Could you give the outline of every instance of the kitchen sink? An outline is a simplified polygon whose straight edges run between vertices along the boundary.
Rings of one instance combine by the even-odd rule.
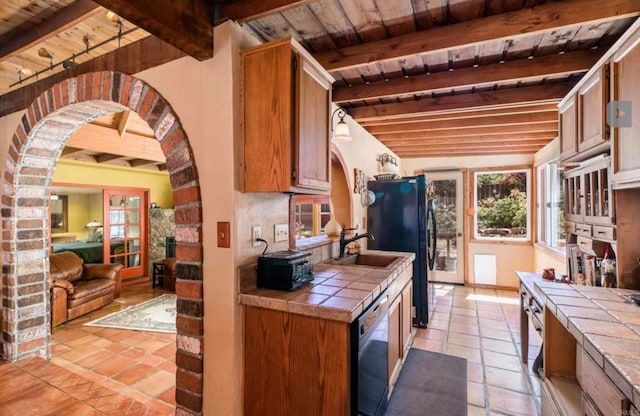
[[[396,256],[392,256],[368,254],[351,254],[353,255],[348,255],[342,258],[335,258],[329,261],[330,263],[344,265],[352,265],[379,268],[386,268],[399,258]]]

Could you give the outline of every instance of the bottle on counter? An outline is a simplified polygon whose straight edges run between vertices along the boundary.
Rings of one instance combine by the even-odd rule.
[[[601,262],[601,285],[604,287],[616,287],[616,261],[615,254],[610,244],[606,244],[604,256]]]

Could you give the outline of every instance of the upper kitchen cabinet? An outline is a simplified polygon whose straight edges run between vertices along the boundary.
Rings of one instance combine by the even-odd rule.
[[[614,188],[633,187],[640,187],[640,153],[638,145],[640,137],[640,30],[631,36],[613,56],[613,80],[612,85],[613,95],[612,99],[616,101],[611,104],[610,110],[612,118],[612,130],[613,178]]]
[[[575,156],[578,151],[577,139],[578,123],[576,96],[574,94],[562,104],[559,109],[559,126],[561,152],[560,158],[562,162]]]
[[[605,111],[608,100],[608,84],[607,79],[608,65],[603,65],[600,69],[592,74],[588,79],[584,80],[582,87],[578,91],[578,109],[579,113],[578,144],[578,149],[581,154],[588,156],[608,149],[609,143],[608,131],[606,125]]]
[[[244,146],[243,167],[245,192],[286,192],[324,194],[330,190],[330,113],[332,77],[292,37],[279,40],[242,51],[244,70],[243,99],[244,105]]]

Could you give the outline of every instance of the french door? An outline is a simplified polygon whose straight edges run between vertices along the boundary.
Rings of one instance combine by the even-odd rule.
[[[433,188],[435,204],[435,218],[437,229],[436,248],[434,269],[429,272],[429,281],[464,284],[464,269],[463,212],[463,177],[461,172],[455,171],[447,172],[427,172],[427,177]]]
[[[147,276],[147,225],[148,190],[108,188],[104,190],[104,258],[109,259],[109,263],[121,263],[124,267],[121,272],[123,284],[138,277]]]

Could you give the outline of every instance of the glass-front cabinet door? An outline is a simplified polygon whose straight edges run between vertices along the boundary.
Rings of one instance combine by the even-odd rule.
[[[146,224],[147,190],[123,190],[111,189],[105,190],[104,201],[104,213],[105,235],[109,237],[104,242],[104,259],[108,258],[110,263],[121,263],[124,267],[121,272],[123,282],[148,275],[146,268],[147,243],[146,234]]]

